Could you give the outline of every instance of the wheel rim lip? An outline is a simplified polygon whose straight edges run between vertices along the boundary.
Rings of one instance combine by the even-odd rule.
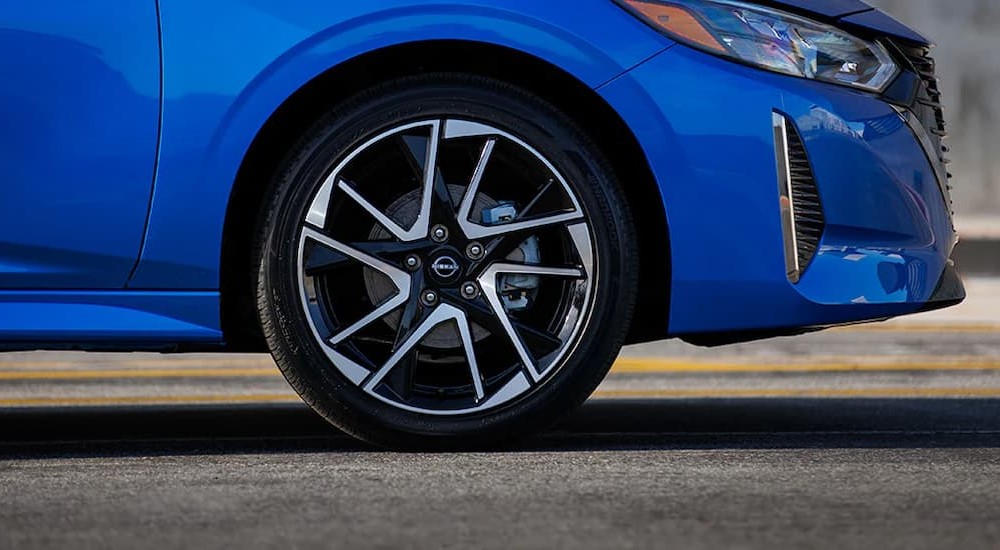
[[[322,350],[328,361],[343,375],[367,395],[400,410],[431,416],[458,416],[479,413],[511,404],[540,388],[563,366],[565,357],[576,349],[593,313],[591,306],[598,288],[598,261],[589,219],[572,186],[548,159],[525,141],[497,127],[468,119],[443,116],[397,124],[354,147],[329,173],[310,196],[309,207],[300,226],[296,257],[297,281],[301,306],[314,341]],[[439,143],[428,146],[438,147],[444,140],[461,137],[492,136],[505,139],[527,151],[536,159],[558,180],[575,209],[557,221],[570,235],[571,241],[582,261],[584,277],[573,286],[573,294],[583,294],[581,301],[567,304],[561,299],[559,307],[566,307],[575,319],[560,321],[561,332],[571,325],[557,350],[538,360],[548,358],[546,367],[535,376],[529,376],[522,367],[500,387],[472,407],[457,409],[436,409],[414,406],[385,396],[374,390],[380,381],[370,382],[378,370],[373,372],[336,350],[332,344],[320,334],[307,290],[307,279],[314,278],[305,274],[305,249],[311,232],[321,232],[326,226],[329,206],[338,187],[337,178],[363,152],[385,140],[409,130],[431,126]],[[514,224],[491,226],[479,225],[468,220],[467,212],[460,210],[455,214],[468,242],[479,242],[492,236],[517,230]],[[480,293],[494,308],[503,307],[495,287],[499,273],[487,266],[474,280],[479,284]],[[376,321],[405,304],[410,294],[407,285],[397,285],[398,292],[391,299],[376,306],[376,310],[392,303],[392,309],[377,317]],[[471,127],[488,130],[489,133],[448,135],[447,130],[450,124],[457,124],[466,130]],[[409,236],[423,223],[431,230],[428,220],[418,220],[405,233]],[[460,288],[464,283],[462,269],[452,281]],[[321,214],[315,210],[317,202],[327,206]],[[319,303],[317,298],[316,308],[330,307]],[[446,305],[439,299],[436,309]],[[503,322],[506,315],[494,315]],[[438,324],[420,337],[425,338]],[[522,362],[515,357],[515,365]]]

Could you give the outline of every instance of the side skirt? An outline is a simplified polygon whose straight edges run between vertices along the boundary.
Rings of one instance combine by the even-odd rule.
[[[58,349],[137,351],[145,350],[168,351],[220,348],[223,344],[219,315],[219,293],[215,291],[124,291],[0,291],[0,351]]]

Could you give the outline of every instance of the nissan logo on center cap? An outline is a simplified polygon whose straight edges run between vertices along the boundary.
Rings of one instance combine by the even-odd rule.
[[[449,256],[441,256],[432,263],[431,268],[435,275],[443,279],[449,279],[457,275],[460,269],[458,262],[453,258]]]

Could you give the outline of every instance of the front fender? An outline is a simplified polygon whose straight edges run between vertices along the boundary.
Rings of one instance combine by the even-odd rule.
[[[218,289],[224,218],[235,177],[254,138],[281,104],[316,77],[346,61],[383,48],[428,40],[459,40],[493,44],[526,53],[561,68],[594,89],[669,45],[668,41],[607,0],[580,0],[569,11],[562,4],[530,1],[462,1],[428,4],[414,0],[367,2],[338,2],[262,0],[234,0],[206,3],[193,0],[175,0],[161,4],[163,83],[163,103],[159,162],[142,257],[128,287],[152,289]]]

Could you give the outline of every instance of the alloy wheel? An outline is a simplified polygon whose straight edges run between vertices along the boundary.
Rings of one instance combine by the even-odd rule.
[[[536,149],[512,134],[490,125],[459,119],[431,119],[402,124],[381,133],[351,150],[319,185],[302,220],[297,259],[301,303],[313,334],[334,368],[366,393],[397,408],[430,415],[457,415],[491,410],[513,401],[545,383],[572,349],[588,319],[596,284],[596,258],[588,218],[570,183]]]

